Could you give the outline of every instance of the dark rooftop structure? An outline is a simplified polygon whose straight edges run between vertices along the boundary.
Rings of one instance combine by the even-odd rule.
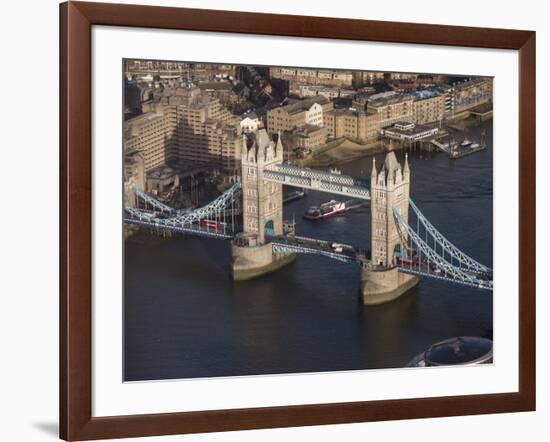
[[[413,98],[408,94],[401,94],[394,91],[385,92],[373,95],[368,99],[368,105],[374,107],[379,107],[388,105],[395,104],[406,101],[409,101]]]
[[[233,85],[231,82],[227,81],[201,81],[203,82],[198,82],[197,86],[201,89],[204,90],[229,91],[233,89]]]
[[[283,104],[283,108],[290,114],[301,112],[309,109],[312,105],[316,103],[321,105],[329,103],[329,100],[325,97],[320,95],[318,96],[310,97],[302,100],[288,99],[287,98],[286,103]]]
[[[410,94],[413,100],[413,101],[417,101],[421,100],[435,97],[440,95],[440,93],[438,89],[434,88],[430,88],[428,89],[420,90],[412,92]]]

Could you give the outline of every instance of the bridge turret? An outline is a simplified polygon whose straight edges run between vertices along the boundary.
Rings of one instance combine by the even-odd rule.
[[[283,161],[284,153],[284,147],[283,147],[281,135],[281,131],[278,131],[277,137],[278,136],[277,140],[276,149],[276,155],[278,159],[282,162]]]
[[[403,179],[405,179],[409,180],[410,178],[410,172],[408,160],[408,153],[405,153],[405,161],[403,171]]]

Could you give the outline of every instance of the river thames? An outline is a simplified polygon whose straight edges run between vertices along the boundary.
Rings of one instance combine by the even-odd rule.
[[[359,295],[360,270],[358,265],[346,264],[317,256],[299,255],[294,263],[272,274],[251,281],[233,282],[230,276],[231,253],[229,241],[179,236],[165,238],[141,232],[125,240],[124,340],[126,381],[393,368],[403,367],[416,355],[437,341],[460,335],[492,337],[492,292],[422,277],[419,285],[395,301],[379,306],[362,306]],[[485,123],[488,149],[454,161],[442,152],[413,152],[409,154],[411,173],[411,197],[433,225],[461,250],[485,265],[492,266],[493,230],[492,193],[492,121]],[[338,217],[320,222],[305,221],[301,216],[309,206],[340,197],[310,191],[305,198],[290,203],[284,207],[284,219],[296,218],[296,234],[351,244],[370,249],[370,210],[368,204]],[[372,156],[338,166],[343,174],[370,179]],[[376,155],[377,165],[382,165],[383,155]],[[397,158],[403,163],[404,153],[397,151]]]

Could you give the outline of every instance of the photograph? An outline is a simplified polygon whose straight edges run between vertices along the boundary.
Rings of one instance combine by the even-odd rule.
[[[493,78],[460,73],[423,73],[212,63],[172,60],[123,59],[121,73],[124,95],[121,119],[123,130],[123,201],[121,225],[123,230],[123,382],[128,382],[443,366],[493,364]]]
[[[0,430],[0,442],[82,441],[221,442],[351,442],[442,439],[446,441],[545,442],[550,420],[550,386],[544,374],[550,364],[548,280],[550,229],[544,227],[550,207],[545,175],[550,160],[546,72],[550,72],[550,27],[542,2],[495,4],[469,0],[443,8],[441,2],[395,0],[390,6],[356,2],[213,0],[33,0],[8,3],[1,32],[5,51],[3,190],[4,206],[2,249],[2,404],[6,411]]]

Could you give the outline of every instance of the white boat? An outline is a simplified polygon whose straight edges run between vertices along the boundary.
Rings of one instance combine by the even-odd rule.
[[[319,206],[314,206],[309,208],[303,216],[307,219],[316,220],[329,218],[338,214],[342,213],[346,211],[346,206],[344,202],[340,202],[335,200],[331,200],[331,201],[324,203]]]

